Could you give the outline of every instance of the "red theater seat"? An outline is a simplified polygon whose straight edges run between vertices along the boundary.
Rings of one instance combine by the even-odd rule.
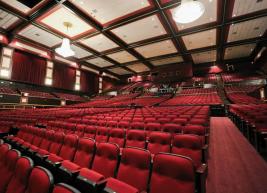
[[[131,128],[131,129],[142,130],[144,130],[145,126],[144,122],[133,122],[130,124]]]
[[[147,123],[145,127],[146,131],[150,132],[151,131],[161,131],[161,125],[162,124],[158,123],[154,122],[156,123]]]
[[[96,132],[96,128],[93,126],[86,126],[84,130],[84,137],[95,139]]]
[[[189,158],[181,156],[170,154],[160,153],[155,155],[153,163],[153,167],[151,179],[150,184],[150,193],[195,193],[195,176],[194,167],[192,162]]]
[[[182,131],[182,127],[181,125],[169,123],[170,124],[164,124],[162,127],[162,131],[164,132],[168,132],[172,134],[177,133],[181,133]]]
[[[127,137],[125,147],[129,146],[134,147],[142,148],[145,149],[146,145],[146,132],[142,130],[128,130],[127,135]]]
[[[132,148],[123,148],[122,153],[120,165],[118,170],[117,179],[112,178],[108,178],[107,181],[107,187],[118,193],[131,192],[138,192],[147,191],[147,187],[149,178],[149,174],[151,161],[151,154],[147,151],[142,149]]]
[[[106,127],[98,127],[96,132],[95,141],[98,142],[107,142],[109,133],[109,129]]]
[[[201,138],[200,137],[196,135],[186,134],[182,134],[180,135],[175,135],[173,140],[172,153],[181,155],[189,157],[193,160],[194,165],[196,168],[200,167],[201,164],[203,159],[202,158],[202,147],[203,147]]]
[[[67,169],[72,172],[74,172],[78,170],[82,167],[90,167],[92,162],[95,150],[95,142],[93,139],[87,138],[80,138],[78,144],[77,148],[73,161],[68,160],[64,160],[62,163],[61,167],[63,167]]]
[[[18,160],[20,156],[20,152],[16,151],[18,150],[10,149],[6,154],[6,156],[3,164],[1,165],[0,170],[1,177],[0,184],[0,193],[5,193],[7,187],[14,173],[16,166],[17,160]]]
[[[149,135],[149,140],[147,148],[152,154],[156,154],[160,152],[164,152],[168,153],[170,152],[172,136],[170,133],[158,132],[151,132]]]
[[[35,167],[34,167],[30,175],[28,182],[27,189],[25,193],[50,193],[52,189],[54,181],[52,174],[46,169],[42,167],[38,166],[37,166]]]
[[[8,185],[5,193],[23,193],[25,192],[29,177],[33,167],[33,162],[30,158],[24,157],[20,157],[22,158],[19,158],[16,164],[16,168],[15,169],[14,174],[11,179]]]
[[[53,163],[60,162],[64,160],[73,160],[77,145],[78,141],[78,136],[77,136],[73,134],[69,134],[65,136],[63,144],[58,155],[54,154],[50,154],[48,158],[48,162],[49,161]]]
[[[124,147],[126,137],[126,133],[124,129],[120,129],[119,128],[115,129],[111,129],[110,131],[110,135],[108,141],[108,142],[112,143],[116,143],[120,148]]]

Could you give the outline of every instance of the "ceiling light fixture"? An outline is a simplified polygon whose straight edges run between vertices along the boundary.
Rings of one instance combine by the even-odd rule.
[[[71,49],[70,44],[70,40],[67,38],[63,38],[61,46],[55,49],[56,53],[64,57],[68,57],[76,55],[75,54],[75,52]],[[63,24],[67,29],[68,32],[68,29],[72,27],[72,24],[69,22],[63,22]]]
[[[201,2],[193,0],[182,0],[181,3],[181,4],[175,11],[173,18],[177,23],[189,23],[194,21],[201,17],[205,11],[205,6]]]

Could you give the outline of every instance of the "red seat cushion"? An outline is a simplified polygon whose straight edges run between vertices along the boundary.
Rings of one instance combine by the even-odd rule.
[[[119,193],[138,193],[139,191],[135,188],[123,182],[113,178],[108,178],[107,181],[107,185],[105,186],[113,190],[114,192]]]

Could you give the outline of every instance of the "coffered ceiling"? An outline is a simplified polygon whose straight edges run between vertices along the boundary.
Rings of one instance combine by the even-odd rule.
[[[176,9],[180,4],[181,0],[78,0],[38,0],[32,1],[10,0],[0,0],[0,33],[10,38],[9,43],[14,39],[22,42],[17,45],[33,48],[37,46],[46,52],[54,53],[54,49],[61,44],[62,38],[66,37],[71,40],[72,48],[75,52],[75,56],[67,59],[85,66],[117,76],[148,72],[154,68],[165,65],[174,65],[185,62],[192,63],[193,67],[209,63],[226,63],[230,61],[237,61],[242,58],[251,59],[267,41],[266,33],[267,25],[267,0],[200,0],[205,6],[205,13],[197,21],[187,24],[180,24],[175,22],[172,17]],[[70,22],[71,26],[67,29],[63,22]]]

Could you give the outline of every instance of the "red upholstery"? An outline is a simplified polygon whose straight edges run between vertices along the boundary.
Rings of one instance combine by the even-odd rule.
[[[202,141],[200,137],[196,135],[187,134],[183,134],[181,135],[175,135],[173,140],[172,153],[181,155],[189,157],[193,160],[195,167],[197,168],[201,165],[202,161]]]
[[[62,162],[62,166],[70,170],[71,171],[79,169],[81,167],[88,167],[88,169],[91,165],[95,149],[95,142],[93,139],[87,138],[80,138],[78,143],[77,150],[75,154],[74,159],[72,162],[68,160],[66,160]]]
[[[182,131],[182,126],[177,124],[176,124],[166,123],[168,124],[164,124],[162,127],[162,131],[172,133],[172,134],[175,133],[181,133]]]
[[[144,130],[145,124],[144,126],[144,122],[133,122],[129,125],[131,125],[131,129],[142,130]]]
[[[91,170],[87,168],[82,168],[80,171],[79,175],[93,182],[98,182],[103,180],[106,178],[103,175],[93,170]]]
[[[93,170],[103,175],[107,178],[108,177],[112,177],[114,176],[118,160],[120,151],[118,146],[114,144],[108,143],[99,143],[97,146],[97,148],[95,156],[92,167],[92,171]]]
[[[117,176],[117,180],[115,179],[110,180],[111,178],[108,179],[107,186],[108,187],[117,192],[125,192],[127,191],[122,191],[122,189],[117,189],[116,191],[116,188],[120,187],[120,182],[118,182],[118,180],[126,183],[136,188],[141,192],[142,191],[147,191],[147,187],[148,183],[150,166],[151,160],[151,155],[148,151],[140,149],[134,148],[124,148],[122,151],[122,155],[120,164]]]
[[[3,164],[1,165],[0,170],[1,177],[0,184],[0,193],[5,193],[6,188],[12,177],[14,173],[17,161],[18,160],[20,156],[20,152],[19,152],[16,150],[15,150],[12,149],[7,152],[6,157]]]
[[[54,136],[55,132],[51,130],[47,131],[46,131],[42,141],[39,147],[40,148],[38,151],[37,149],[37,153],[40,149],[47,150],[48,151],[50,146],[52,142],[52,140]]]
[[[84,133],[84,128],[85,130],[86,125],[79,124],[77,125],[76,126],[75,134],[79,137],[83,137]]]
[[[146,145],[146,132],[141,130],[128,130],[127,135],[127,137],[125,147],[129,146],[134,147],[142,148],[144,149]]]
[[[55,162],[59,162],[63,160],[73,160],[77,145],[78,141],[78,136],[73,134],[69,134],[65,136],[64,141],[64,142],[61,148],[58,156],[54,154],[51,154],[48,158],[50,161]]]
[[[58,154],[60,150],[64,140],[65,135],[63,134],[65,133],[60,132],[56,132],[53,137],[52,140],[52,142],[49,149],[49,152],[54,154]]]
[[[108,181],[110,188],[112,188],[113,191],[117,193],[138,193],[139,191],[135,188],[129,185],[128,184],[121,181],[117,180],[113,178],[109,178]]]
[[[147,123],[145,127],[146,131],[161,131],[161,124],[156,122],[152,123]]]
[[[52,193],[80,193],[77,189],[69,185],[62,183],[58,183],[60,184],[55,185]]]
[[[118,123],[118,128],[121,128],[126,129],[130,127],[129,121],[121,121],[119,122]]]
[[[147,149],[153,154],[155,154],[161,152],[166,152],[166,153],[170,152],[171,142],[172,137],[170,133],[158,132],[151,132],[149,135],[149,140]]]
[[[110,133],[110,135],[108,141],[108,142],[112,143],[116,143],[120,148],[124,147],[126,135],[126,133],[124,129],[118,129],[120,128],[114,129],[116,128],[112,129],[111,129],[109,133]]]
[[[8,144],[3,143],[5,144],[0,145],[0,167],[1,169],[1,165],[4,164],[4,160],[5,162],[7,152],[11,149],[11,146]]]
[[[195,193],[195,187],[194,180],[195,182],[194,169],[193,164],[191,160],[185,157],[169,154],[165,154],[162,153],[155,155],[153,165],[152,175],[150,183],[150,193],[187,193]]]
[[[35,167],[34,167],[31,173],[29,178],[28,183],[27,189],[25,193],[49,193],[51,190],[53,186],[53,177],[51,173],[43,167],[37,166]]]
[[[95,138],[96,142],[107,142],[108,138],[109,130],[107,127],[98,127],[97,129]]]
[[[183,130],[183,133],[186,134],[193,134],[201,136],[202,140],[202,143],[205,144],[205,137],[206,131],[205,127],[204,127],[200,125],[186,125]]]
[[[84,130],[84,137],[86,137],[90,138],[95,139],[96,132],[96,128],[93,126],[86,126]]]
[[[7,187],[6,192],[7,193],[23,193],[25,192],[29,177],[31,171],[33,167],[33,162],[30,158],[24,157],[20,157],[22,158],[19,158],[16,164],[16,168],[15,169],[14,174],[11,179]]]

